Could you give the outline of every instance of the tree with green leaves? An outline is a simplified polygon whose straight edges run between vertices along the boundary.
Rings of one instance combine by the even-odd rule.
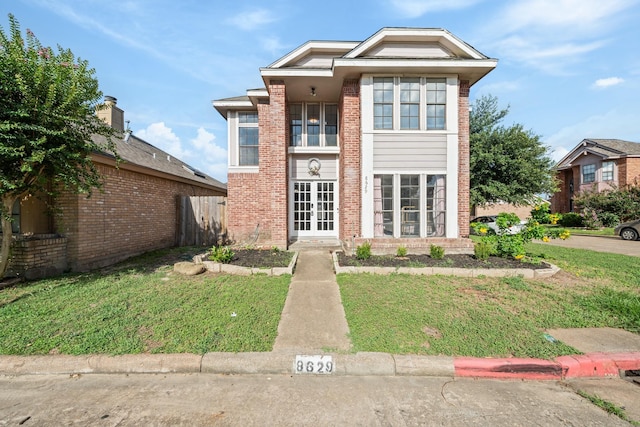
[[[499,109],[496,96],[485,95],[474,101],[470,115],[470,203],[475,206],[480,206],[501,201],[518,205],[527,204],[535,195],[555,192],[556,184],[552,168],[554,163],[547,154],[547,147],[542,144],[540,137],[529,130],[525,130],[521,124],[516,124],[506,127],[500,123],[507,115],[510,109]]]
[[[19,197],[29,194],[53,199],[61,191],[92,194],[90,190],[101,187],[101,177],[91,159],[91,154],[98,151],[116,152],[112,139],[113,129],[95,115],[102,99],[94,69],[90,68],[87,61],[76,58],[71,51],[58,46],[57,50],[43,46],[30,30],[26,30],[26,38],[22,35],[19,24],[13,15],[9,15],[10,28],[8,34],[0,25],[0,212],[2,227],[2,244],[0,252],[0,279],[4,276],[8,267],[12,238],[11,215],[13,205]]]

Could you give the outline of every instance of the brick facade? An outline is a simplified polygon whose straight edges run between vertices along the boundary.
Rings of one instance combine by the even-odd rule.
[[[83,195],[63,194],[56,202],[59,211],[55,219],[56,231],[66,237],[68,241],[67,247],[68,267],[73,271],[83,271],[112,264],[132,256],[156,249],[174,246],[177,219],[176,202],[178,196],[183,195],[197,196],[216,195],[212,190],[152,175],[98,163],[97,167],[104,180],[104,187],[102,191],[96,190],[90,198]]]
[[[458,165],[458,222],[459,236],[463,238],[469,237],[470,205],[470,153],[469,130],[469,94],[470,88],[469,81],[462,80],[459,84],[458,111],[458,148],[459,152]]]
[[[339,195],[340,207],[340,219],[339,238],[344,241],[348,241],[353,237],[359,237],[361,233],[361,153],[360,85],[359,80],[348,80],[343,83],[340,100],[340,121],[341,125],[340,132],[341,150],[339,162],[340,175],[339,179],[340,191]]]
[[[287,162],[288,132],[286,108],[286,89],[282,80],[270,81],[268,88],[270,94],[268,103],[261,103],[257,105],[259,121],[259,173],[228,173],[228,224],[229,236],[235,244],[255,244],[261,246],[275,246],[286,249],[288,242],[288,166]]]
[[[6,277],[22,277],[28,280],[37,279],[50,276],[58,275],[68,270],[67,253],[68,238],[54,234],[46,234],[48,235],[24,236],[17,236],[12,245],[11,261]]]

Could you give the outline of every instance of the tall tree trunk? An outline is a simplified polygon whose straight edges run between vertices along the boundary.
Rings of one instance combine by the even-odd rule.
[[[2,243],[0,251],[0,280],[3,278],[8,268],[12,239],[12,231],[11,216],[13,205],[16,199],[16,197],[4,194],[2,197],[2,208],[0,211],[0,219],[2,227]]]

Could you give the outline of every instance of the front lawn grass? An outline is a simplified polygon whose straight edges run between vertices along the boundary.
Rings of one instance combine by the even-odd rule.
[[[173,261],[180,260],[182,248],[146,255],[111,269],[88,274],[70,275],[28,283],[16,287],[0,290],[0,354],[90,354],[185,353],[271,351],[277,333],[277,328],[290,282],[290,276],[235,276],[211,273],[189,277],[173,273]]]
[[[465,278],[449,276],[414,276],[397,274],[389,276],[362,274],[339,274],[338,281],[355,351],[376,351],[400,354],[417,354],[489,357],[527,357],[550,358],[578,352],[559,342],[551,342],[544,334],[544,329],[578,327],[617,327],[640,333],[640,273],[638,258],[628,256],[565,248],[541,244],[528,244],[527,253],[534,258],[543,258],[565,269],[553,278],[529,280],[520,277],[502,278]]]

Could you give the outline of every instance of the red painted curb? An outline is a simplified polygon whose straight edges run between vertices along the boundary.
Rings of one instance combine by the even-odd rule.
[[[515,379],[546,380],[560,380],[563,376],[563,367],[557,362],[539,359],[513,358],[483,358],[460,357],[454,359],[454,364],[455,376],[460,377],[506,378]]]
[[[620,371],[635,370],[640,370],[640,352],[628,352],[624,353],[594,353],[582,355],[561,356],[552,361],[540,359],[516,358],[484,358],[462,357],[454,358],[454,371],[456,377],[473,377],[539,380],[558,380],[575,377],[601,377],[620,376]]]
[[[626,353],[593,353],[584,355],[562,356],[555,359],[566,371],[565,378],[578,377],[602,377],[619,376],[620,371],[633,370],[640,370],[640,352],[628,352]]]

